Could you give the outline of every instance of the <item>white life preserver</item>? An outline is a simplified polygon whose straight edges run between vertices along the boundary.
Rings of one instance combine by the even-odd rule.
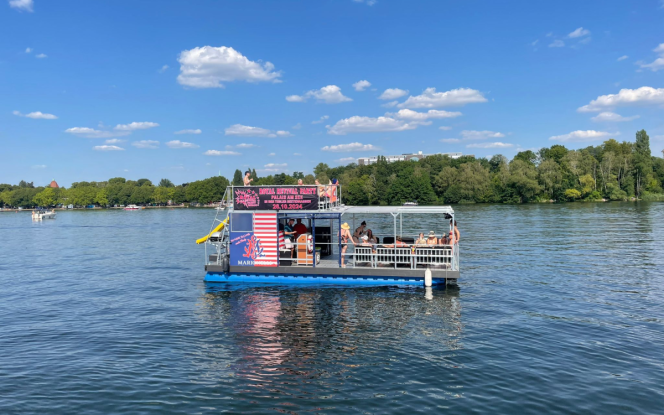
[[[307,243],[306,245],[308,253],[312,253],[313,251],[313,240],[312,235],[308,235],[307,238]]]

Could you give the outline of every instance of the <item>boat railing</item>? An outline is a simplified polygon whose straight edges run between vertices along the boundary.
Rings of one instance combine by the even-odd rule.
[[[352,267],[367,267],[374,268],[383,267],[406,268],[415,269],[427,267],[454,270],[458,270],[458,245],[439,245],[424,247],[410,246],[406,247],[356,246],[352,250],[343,254],[348,265]]]

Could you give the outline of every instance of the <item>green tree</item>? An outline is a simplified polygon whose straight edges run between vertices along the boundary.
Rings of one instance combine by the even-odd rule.
[[[35,195],[33,199],[34,203],[38,206],[46,207],[55,206],[57,203],[57,196],[54,188],[47,187]]]
[[[537,181],[538,175],[534,164],[530,162],[514,158],[510,164],[510,174],[508,184],[512,189],[520,202],[527,202],[534,199],[535,197],[541,189],[541,187]]]
[[[232,182],[233,186],[242,186],[244,182],[243,181],[243,176],[242,172],[238,169],[236,169],[234,173],[233,180]]]
[[[641,130],[636,133],[636,142],[634,148],[634,159],[635,191],[637,198],[641,195],[646,185],[649,183],[652,172],[652,167],[651,152],[649,142],[649,137],[645,130]]]
[[[162,178],[159,183],[159,187],[163,187],[167,188],[174,187],[174,185],[171,180],[170,180],[166,178]]]
[[[117,178],[112,178],[108,180],[108,184],[110,185],[117,184],[124,184],[126,181],[126,179],[121,177],[115,177]]]
[[[98,189],[94,198],[94,203],[98,205],[98,206],[105,207],[109,205],[108,194],[107,190],[104,188],[100,188],[102,189]]]

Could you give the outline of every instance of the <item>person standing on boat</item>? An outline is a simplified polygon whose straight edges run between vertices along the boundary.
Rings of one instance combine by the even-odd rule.
[[[354,242],[351,234],[350,233],[350,226],[346,223],[341,224],[341,232],[340,236],[341,246],[341,264],[342,268],[345,268],[345,255],[347,251],[349,241],[355,246],[355,242]]]
[[[250,186],[252,181],[253,181],[253,178],[250,178],[251,174],[250,170],[245,172],[244,182],[244,186]]]
[[[451,228],[453,224],[454,230],[454,238],[456,243],[458,243],[460,239],[460,233],[457,227],[457,222],[455,221],[450,220],[450,226]]]

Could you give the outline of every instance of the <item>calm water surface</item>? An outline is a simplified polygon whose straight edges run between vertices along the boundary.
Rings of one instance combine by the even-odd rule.
[[[28,213],[0,213],[0,414],[215,413],[557,413],[662,413],[664,406],[664,204],[625,203],[516,206],[456,206],[462,239],[462,278],[457,289],[435,290],[428,300],[424,288],[368,288],[204,285],[203,249],[192,242],[209,231],[213,210],[179,210],[60,212],[56,220],[32,223]],[[413,231],[436,226],[421,218]],[[378,218],[369,218],[370,226],[379,224]]]

